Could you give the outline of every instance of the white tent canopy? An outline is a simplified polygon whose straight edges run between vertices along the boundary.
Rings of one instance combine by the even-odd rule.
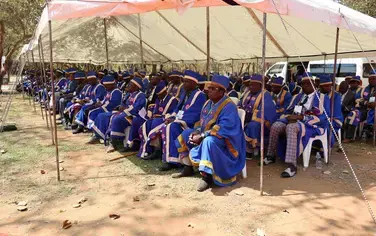
[[[262,13],[267,11],[267,44],[266,57],[270,60],[285,60],[296,61],[303,55],[305,60],[322,59],[326,54],[328,59],[333,57],[335,46],[336,28],[340,26],[339,57],[364,57],[362,49],[369,55],[376,55],[376,19],[360,13],[342,5],[326,0],[279,0],[275,6],[273,0],[229,0],[175,1],[133,0],[126,3],[121,1],[91,1],[51,1],[44,11],[32,42],[29,48],[34,50],[35,60],[39,61],[37,43],[40,34],[44,48],[44,58],[48,62],[49,48],[48,23],[49,15],[52,21],[53,55],[55,62],[78,62],[98,64],[106,64],[104,21],[102,17],[106,16],[109,54],[109,63],[137,63],[141,62],[138,18],[136,13],[140,13],[144,55],[145,62],[162,63],[170,61],[180,61],[193,62],[206,60],[206,15],[204,6],[210,6],[210,56],[214,61],[261,59],[262,37]],[[288,32],[285,29],[278,12],[280,13]],[[238,5],[230,7],[229,3]],[[359,40],[360,46],[355,39]]]

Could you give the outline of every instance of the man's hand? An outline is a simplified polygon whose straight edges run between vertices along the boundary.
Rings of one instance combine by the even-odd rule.
[[[303,120],[304,118],[304,116],[302,115],[291,115],[287,116],[287,121],[288,119],[289,123],[294,123],[298,121],[299,120]]]
[[[173,122],[175,119],[176,118],[170,117],[166,119],[165,122],[166,125]]]
[[[193,144],[199,145],[202,141],[203,138],[202,138],[200,133],[195,132],[191,134],[189,138],[189,142]]]
[[[118,109],[121,113],[122,112],[125,110],[125,107],[121,105]]]

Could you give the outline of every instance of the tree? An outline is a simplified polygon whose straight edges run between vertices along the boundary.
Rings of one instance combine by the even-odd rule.
[[[368,15],[372,17],[376,17],[376,1],[374,0],[341,0],[340,2],[345,5],[363,13]]]
[[[38,22],[44,6],[45,2],[44,0],[1,0],[0,5],[0,66],[2,62],[2,55],[6,56],[6,60],[4,64],[5,70],[9,69],[13,58],[21,47],[25,44],[29,42],[33,35],[34,30]],[[7,71],[2,71],[0,74],[0,92],[4,76]]]

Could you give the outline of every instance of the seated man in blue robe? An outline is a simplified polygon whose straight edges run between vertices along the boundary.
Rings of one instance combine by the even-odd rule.
[[[239,98],[239,95],[237,91],[232,88],[234,87],[232,82],[230,82],[228,87],[226,91],[226,93],[228,97],[232,97]]]
[[[59,112],[61,123],[63,124],[67,123],[65,122],[64,111],[68,102],[74,97],[74,93],[78,85],[77,81],[75,80],[74,75],[77,72],[72,68],[68,68],[70,69],[65,70],[65,76],[68,80],[67,86],[60,92],[62,93],[59,100]]]
[[[369,77],[368,79],[369,85],[360,90],[356,96],[356,105],[358,108],[360,112],[361,116],[361,121],[365,121],[365,124],[362,136],[363,139],[366,139],[368,137],[372,137],[372,132],[374,128],[375,124],[375,119],[374,121],[375,116],[376,100],[376,71],[372,71],[369,73]]]
[[[272,125],[268,145],[267,154],[264,160],[264,165],[274,163],[278,150],[278,156],[286,162],[289,167],[281,173],[281,177],[286,178],[295,176],[297,172],[297,159],[303,152],[310,138],[318,135],[322,135],[329,126],[329,122],[324,112],[324,108],[326,112],[330,117],[330,101],[327,95],[315,91],[314,82],[309,74],[305,74],[302,80],[302,86],[303,92],[293,97],[289,106],[279,120]]]
[[[242,85],[240,89],[240,91],[241,95],[242,93],[241,98],[245,96],[243,95],[249,92],[249,84],[251,80],[251,75],[250,77],[249,73],[244,73],[243,77],[242,78]]]
[[[170,82],[169,82],[167,90],[167,93],[171,95],[177,97],[175,98],[179,99],[183,89],[182,77],[183,79],[184,74],[178,71],[172,71],[169,75]]]
[[[362,89],[360,86],[361,79],[360,76],[350,76],[345,78],[349,83],[349,85],[348,89],[344,92],[342,102],[342,111],[344,115],[345,120],[343,128],[343,134],[346,135],[343,141],[343,143],[347,143],[351,142],[354,138],[356,129],[360,122],[360,112],[355,106],[355,101],[357,93]]]
[[[334,110],[333,111],[333,120],[332,124],[335,131],[338,135],[338,131],[342,128],[343,121],[343,117],[341,109],[341,96],[338,92],[334,91],[334,106],[332,110],[331,108],[330,111]],[[329,99],[332,99],[333,95],[333,93],[332,89],[333,85],[332,80],[330,75],[319,75],[318,77],[320,81],[320,92],[324,94],[328,95]],[[333,146],[336,141],[337,141],[334,134],[332,132],[332,136],[330,140],[331,146]],[[329,131],[328,134],[329,136]]]
[[[283,80],[285,80],[281,77],[278,77],[274,79],[271,85],[272,87],[272,96],[274,101],[276,105],[277,118],[279,118],[283,113],[284,115],[285,110],[288,106],[289,105],[292,98],[292,96],[289,92],[282,89]]]
[[[213,183],[219,186],[228,186],[234,184],[236,180],[236,176],[241,172],[245,164],[246,154],[245,147],[246,143],[244,137],[241,121],[239,117],[237,108],[230,98],[225,95],[229,80],[226,76],[215,75],[210,83],[208,81],[208,95],[210,100],[206,102],[201,112],[199,128],[184,130],[175,142],[179,152],[179,157],[184,165],[183,171],[172,176],[174,178],[190,176],[194,174],[193,166],[197,167],[203,177],[199,184],[197,190],[201,192],[211,187]]]
[[[201,110],[206,100],[206,95],[196,87],[203,76],[196,72],[187,70],[186,69],[183,83],[184,89],[179,100],[179,104],[178,105],[170,117],[166,118],[165,125],[162,129],[163,151],[163,166],[158,170],[165,171],[180,167],[181,161],[178,156],[178,151],[174,141],[185,129],[194,128],[194,125],[199,121]]]
[[[89,96],[84,98],[84,99],[77,101],[82,106],[80,110],[76,116],[75,122],[78,126],[76,130],[73,131],[73,134],[77,134],[83,132],[85,127],[87,127],[87,120],[88,114],[91,110],[95,108],[95,104],[103,100],[107,92],[106,89],[98,80],[95,72],[88,72],[87,76],[88,84],[91,86]]]
[[[108,129],[110,133],[110,145],[107,150],[107,152],[111,152],[115,150],[119,150],[121,152],[132,151],[130,150],[138,149],[137,145],[132,145],[134,141],[140,141],[139,138],[138,131],[141,126],[145,121],[144,117],[141,117],[139,113],[143,108],[146,114],[145,106],[146,108],[146,95],[142,92],[143,84],[141,78],[135,76],[131,81],[127,89],[128,92],[123,100],[123,103],[115,114],[111,117],[110,121],[102,122],[101,126],[95,126],[99,129],[104,131]],[[126,137],[126,129],[130,127],[129,137]],[[109,124],[107,127],[108,122]]]
[[[73,96],[69,102],[66,105],[63,113],[64,113],[66,125],[65,129],[68,130],[72,127],[71,126],[75,129],[75,124],[73,124],[74,119],[80,108],[80,104],[77,103],[77,101],[89,96],[90,91],[91,87],[87,82],[86,78],[85,77],[85,73],[81,71],[77,71],[74,75],[74,81],[75,79],[77,85],[75,91],[73,92]]]
[[[164,125],[165,118],[171,115],[175,109],[178,103],[178,99],[171,95],[167,93],[167,88],[164,81],[160,81],[155,90],[158,97],[151,116],[148,116],[149,118],[141,127],[139,130],[139,134],[141,139],[141,147],[139,151],[138,156],[145,160],[149,160],[161,158],[162,156],[161,140],[160,139],[161,130]]]
[[[112,114],[113,110],[121,105],[122,98],[122,94],[120,90],[116,86],[114,77],[110,75],[103,76],[102,82],[103,86],[107,89],[107,93],[105,97],[102,101],[95,103],[95,109],[91,110],[88,115],[88,121],[87,125],[88,129],[92,129],[95,134],[88,143],[91,144],[99,143],[99,138],[105,138],[104,135],[106,131],[101,130],[96,128],[98,126],[98,122],[102,119],[97,119],[101,114],[106,113]]]
[[[259,156],[259,150],[261,138],[261,117],[262,95],[264,94],[264,127],[265,132],[264,133],[265,137],[268,137],[271,125],[275,121],[277,117],[276,112],[276,108],[272,98],[271,94],[267,91],[262,92],[262,79],[263,79],[261,75],[251,75],[250,89],[244,96],[240,103],[240,107],[246,111],[245,126],[244,132],[247,143],[247,151],[250,157],[254,156],[255,157]]]

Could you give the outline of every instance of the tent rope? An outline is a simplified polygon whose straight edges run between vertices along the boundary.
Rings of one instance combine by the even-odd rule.
[[[341,141],[338,136],[333,127],[332,122],[329,122],[330,127],[338,143],[341,150],[342,151],[354,177],[359,188],[364,199],[369,212],[375,224],[376,224],[376,217],[372,208],[361,185],[359,180],[345,151]],[[301,59],[299,51],[297,47],[294,43],[290,34],[278,9],[275,4],[275,0],[272,0],[273,4],[282,23],[288,35],[292,45],[293,45],[296,51],[300,61],[305,71],[307,71],[306,67],[304,65],[302,60]],[[320,106],[324,107],[320,99],[319,98],[318,92],[319,91],[315,90],[315,94],[318,99],[320,103]],[[330,121],[330,119],[325,109],[323,109],[325,115],[328,121]],[[312,79],[310,76],[310,82],[314,89],[315,87],[312,81]]]

